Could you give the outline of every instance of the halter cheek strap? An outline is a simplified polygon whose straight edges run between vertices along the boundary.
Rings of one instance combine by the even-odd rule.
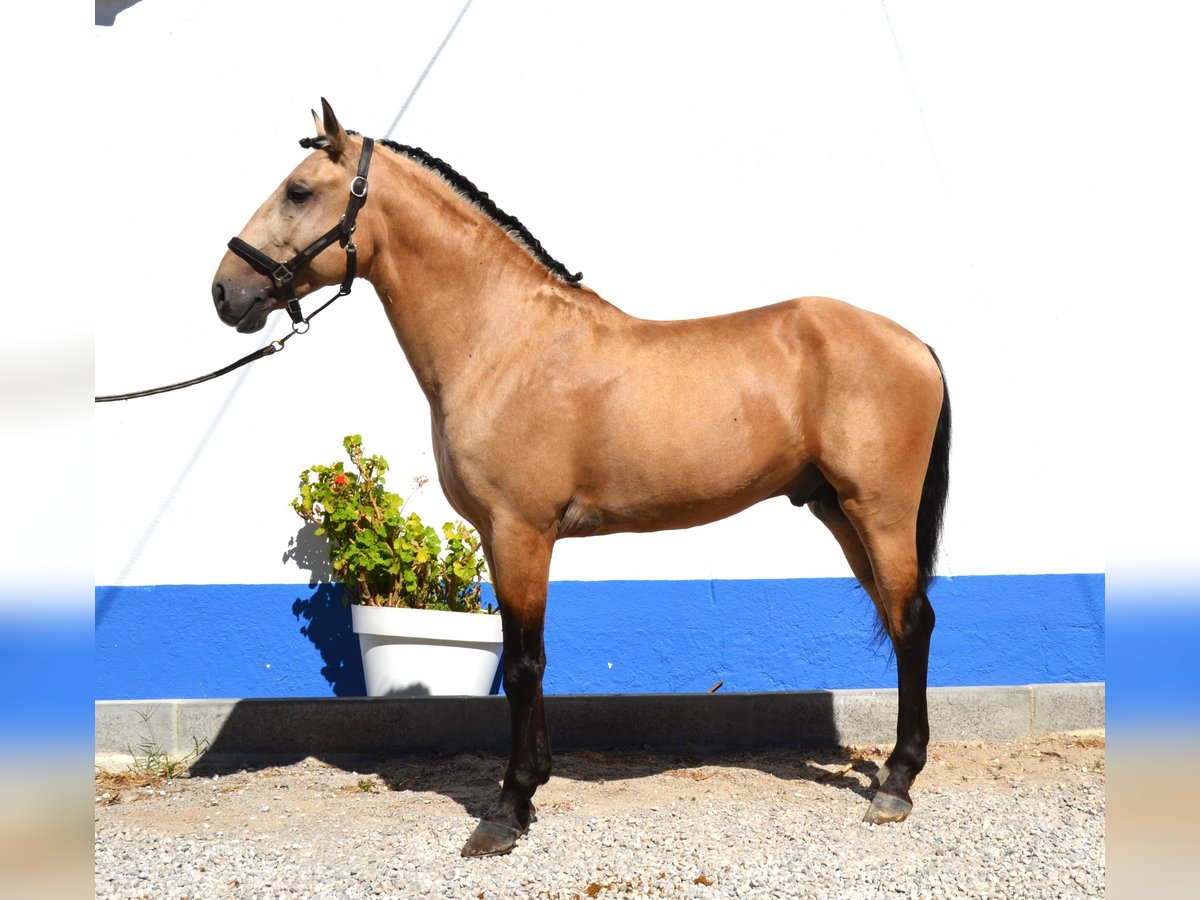
[[[230,250],[254,269],[272,280],[274,286],[284,291],[287,311],[292,320],[294,330],[307,330],[307,323],[295,294],[294,276],[318,255],[336,242],[345,248],[347,256],[347,269],[338,296],[349,294],[357,272],[357,249],[352,239],[358,213],[366,201],[368,192],[367,176],[373,151],[373,138],[364,138],[357,173],[349,187],[349,198],[346,211],[339,222],[286,262],[279,262],[238,237],[232,238],[228,244]]]

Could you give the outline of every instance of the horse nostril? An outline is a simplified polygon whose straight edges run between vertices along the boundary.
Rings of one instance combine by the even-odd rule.
[[[224,288],[220,283],[214,282],[212,289],[213,300],[215,304],[220,305],[224,300]]]

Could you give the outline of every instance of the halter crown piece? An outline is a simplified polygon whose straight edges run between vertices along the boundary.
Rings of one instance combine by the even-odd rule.
[[[364,137],[357,173],[349,186],[349,198],[346,211],[338,223],[286,262],[278,262],[235,235],[228,243],[229,249],[258,272],[270,278],[275,286],[283,290],[286,298],[286,309],[293,322],[293,331],[302,333],[308,329],[308,320],[302,314],[299,302],[295,295],[294,275],[318,255],[336,242],[341,244],[347,255],[347,270],[338,294],[333,299],[350,293],[357,269],[357,249],[352,239],[358,212],[366,202],[368,190],[367,176],[373,151],[373,139]],[[314,146],[313,142],[306,139],[301,145]]]

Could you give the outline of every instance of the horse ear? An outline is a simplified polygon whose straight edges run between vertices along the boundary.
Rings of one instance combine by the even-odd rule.
[[[347,133],[338,121],[328,101],[322,96],[323,121],[318,123],[318,133],[328,138],[329,142],[328,150],[335,159],[343,154],[349,143]]]

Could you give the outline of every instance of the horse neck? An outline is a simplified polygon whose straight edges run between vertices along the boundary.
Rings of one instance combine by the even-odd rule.
[[[557,279],[512,240],[488,216],[418,163],[398,157],[390,158],[371,182],[370,260],[363,274],[375,287],[391,325],[423,389],[432,401],[463,376],[464,371],[529,327],[529,300]]]

